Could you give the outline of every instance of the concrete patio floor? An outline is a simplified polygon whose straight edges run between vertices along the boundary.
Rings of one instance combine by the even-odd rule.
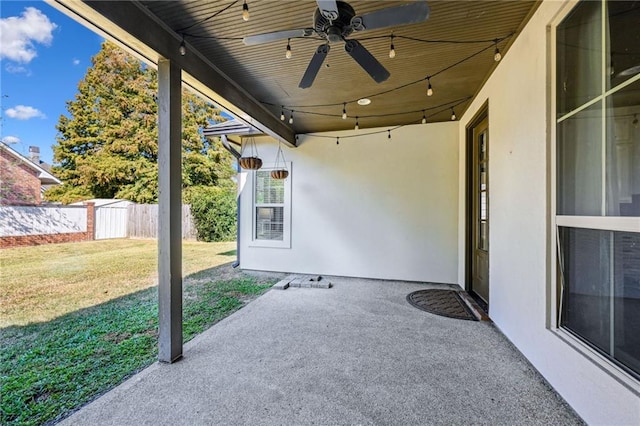
[[[414,290],[447,286],[331,277],[334,288],[272,290],[185,345],[184,359],[172,365],[156,363],[64,420],[63,425],[327,425],[350,424],[404,425],[448,424],[559,425],[583,423],[521,355],[491,323],[458,320],[433,315],[409,306],[404,297]]]

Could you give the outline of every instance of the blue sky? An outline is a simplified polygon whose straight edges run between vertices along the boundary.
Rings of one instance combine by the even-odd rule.
[[[56,131],[55,127],[61,114],[67,115],[66,101],[74,99],[78,83],[84,76],[91,64],[90,60],[100,49],[103,38],[50,6],[43,2],[1,0],[0,5],[0,89],[1,115],[0,140],[10,144],[17,152],[27,155],[29,146],[36,146],[40,148],[42,160],[52,164],[52,147],[55,143]]]

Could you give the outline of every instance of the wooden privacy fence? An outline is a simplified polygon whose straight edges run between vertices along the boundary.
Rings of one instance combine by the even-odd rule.
[[[158,204],[132,204],[127,207],[128,213],[127,233],[129,238],[157,238],[158,234]],[[189,205],[182,205],[182,239],[197,240],[197,231],[191,213]]]

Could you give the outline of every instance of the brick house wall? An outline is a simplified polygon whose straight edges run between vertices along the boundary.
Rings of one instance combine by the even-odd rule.
[[[41,183],[37,171],[18,161],[9,154],[3,150],[0,150],[0,205],[36,205],[41,203]]]

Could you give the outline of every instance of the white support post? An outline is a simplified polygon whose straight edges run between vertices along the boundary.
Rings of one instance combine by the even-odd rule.
[[[182,357],[182,277],[181,190],[182,183],[181,168],[181,69],[169,60],[160,59],[158,63],[158,180],[159,190],[158,237],[158,281],[159,317],[159,362],[172,363]]]

